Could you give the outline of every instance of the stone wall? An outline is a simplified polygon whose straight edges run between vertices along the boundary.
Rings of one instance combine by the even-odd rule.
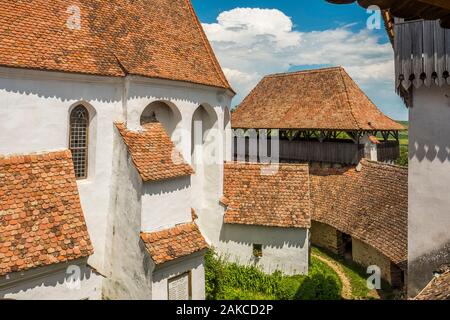
[[[354,238],[352,240],[352,248],[353,260],[357,263],[365,267],[375,265],[381,268],[381,272],[382,278],[391,284],[391,261],[385,256],[370,246]]]
[[[313,245],[326,249],[336,254],[340,253],[342,246],[342,236],[340,232],[336,229],[328,225],[321,223],[313,221],[311,229],[311,241]]]

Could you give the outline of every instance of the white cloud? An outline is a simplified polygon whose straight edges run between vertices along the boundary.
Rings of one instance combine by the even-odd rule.
[[[237,8],[223,12],[218,16],[216,23],[202,24],[231,83],[238,92],[235,102],[239,103],[265,74],[287,71],[292,66],[342,65],[357,82],[365,87],[382,86],[393,91],[394,68],[393,63],[393,51],[390,43],[380,44],[377,35],[366,29],[354,33],[349,25],[321,31],[302,32],[294,29],[294,25],[291,18],[279,10],[275,9],[245,8]]]
[[[248,93],[260,79],[260,75],[256,72],[249,74],[235,69],[223,68],[224,73],[227,78],[235,87],[240,89],[240,91]]]

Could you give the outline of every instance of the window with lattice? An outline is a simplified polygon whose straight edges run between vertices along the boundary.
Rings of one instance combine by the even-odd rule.
[[[89,114],[87,110],[84,106],[80,105],[73,109],[70,116],[70,136],[69,147],[72,153],[73,162],[75,170],[75,174],[77,179],[86,179],[88,174],[88,145],[89,123]]]

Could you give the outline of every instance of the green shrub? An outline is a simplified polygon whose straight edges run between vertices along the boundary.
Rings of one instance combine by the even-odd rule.
[[[400,149],[400,157],[395,161],[396,165],[407,167],[408,167],[409,163],[409,154],[408,147],[406,146],[401,146]]]
[[[306,277],[304,276],[294,276],[292,277],[283,277],[280,281],[277,289],[276,294],[278,300],[294,300],[296,297],[297,293]]]
[[[280,272],[276,272],[271,275],[267,275],[257,267],[253,266],[240,266],[234,263],[227,263],[212,250],[206,254],[205,263],[206,295],[208,300],[292,300],[296,299],[307,300],[321,300],[340,299],[340,294],[342,287],[340,280],[337,274],[325,264],[318,260],[313,258],[309,276],[285,276]]]
[[[225,288],[218,297],[217,301],[218,300],[277,300],[277,297],[259,292],[250,291],[241,289],[239,288],[225,287]]]
[[[225,277],[226,267],[224,262],[221,258],[216,256],[214,250],[209,250],[205,256],[205,282],[206,300],[215,300],[220,293],[222,286],[222,282]]]
[[[341,300],[341,287],[334,277],[329,276],[317,273],[315,273],[308,277],[301,285],[295,296],[295,300]]]

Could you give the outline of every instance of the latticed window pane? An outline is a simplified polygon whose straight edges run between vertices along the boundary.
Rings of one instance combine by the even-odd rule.
[[[87,178],[88,149],[88,135],[89,115],[87,109],[83,106],[77,106],[72,112],[70,118],[70,138],[69,147],[72,153],[73,161],[76,175],[77,179],[82,179]]]

